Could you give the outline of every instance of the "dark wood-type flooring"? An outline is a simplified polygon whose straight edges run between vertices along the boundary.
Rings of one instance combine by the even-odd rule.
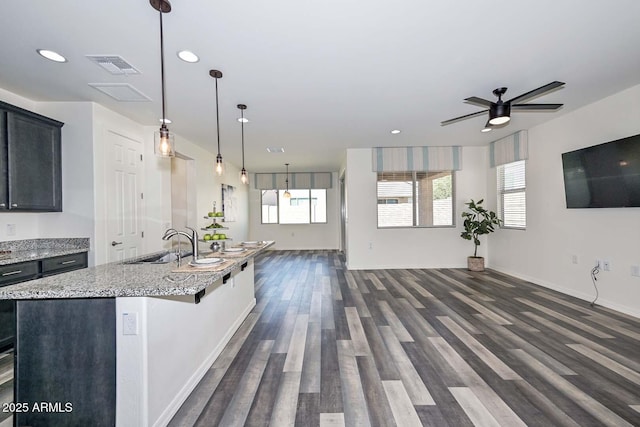
[[[394,426],[617,426],[640,426],[640,320],[602,307],[591,308],[588,303],[497,272],[473,273],[460,269],[413,269],[346,271],[342,255],[334,251],[270,251],[256,259],[256,306],[172,421],[171,426]]]

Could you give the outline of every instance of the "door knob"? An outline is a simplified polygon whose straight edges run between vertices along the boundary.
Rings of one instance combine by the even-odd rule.
[[[123,243],[121,242],[112,241],[111,244],[113,246],[121,245]]]

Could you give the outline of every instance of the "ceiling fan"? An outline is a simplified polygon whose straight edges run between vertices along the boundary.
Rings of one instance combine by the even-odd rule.
[[[502,96],[506,93],[507,87],[496,88],[492,93],[499,99],[495,102],[477,97],[470,97],[465,99],[465,102],[483,107],[488,107],[488,109],[440,122],[442,126],[457,122],[466,119],[482,115],[489,111],[489,118],[482,132],[490,131],[493,126],[499,126],[505,124],[510,120],[511,110],[556,110],[563,106],[563,104],[523,104],[523,102],[542,95],[564,85],[564,82],[555,81],[528,92],[515,97],[507,101],[502,101]]]

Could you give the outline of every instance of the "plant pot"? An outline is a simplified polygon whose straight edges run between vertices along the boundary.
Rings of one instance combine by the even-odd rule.
[[[468,262],[468,270],[473,271],[477,271],[479,272],[484,271],[484,258],[482,257],[476,257],[470,256],[467,258]]]

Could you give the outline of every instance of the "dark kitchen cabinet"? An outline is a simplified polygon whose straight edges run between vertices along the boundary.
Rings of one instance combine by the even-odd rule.
[[[66,255],[0,266],[0,286],[5,286],[39,278],[55,275],[78,269],[86,268],[88,264],[88,258],[86,252]],[[15,333],[15,301],[9,300],[0,300],[0,350],[13,346]]]
[[[54,212],[62,211],[61,146],[61,129],[64,123],[0,102],[0,210]]]

